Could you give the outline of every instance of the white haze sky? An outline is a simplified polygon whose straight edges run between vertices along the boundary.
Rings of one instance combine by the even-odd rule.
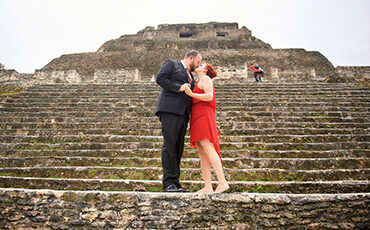
[[[370,0],[364,0],[219,0],[187,0],[183,1],[173,0],[132,0],[128,1],[120,0],[0,0],[0,63],[4,64],[7,69],[15,69],[19,72],[26,73],[33,73],[35,69],[40,69],[53,59],[65,54],[85,52],[94,52],[105,42],[125,34],[134,34],[147,26],[156,26],[160,24],[220,22],[237,22],[239,27],[244,26],[251,30],[253,35],[269,44],[274,48],[301,48],[319,51],[331,61],[334,66],[343,65],[370,65]]]

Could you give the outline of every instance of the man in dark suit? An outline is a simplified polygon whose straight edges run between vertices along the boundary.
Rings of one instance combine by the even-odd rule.
[[[162,134],[164,139],[162,149],[162,153],[161,157],[163,170],[163,191],[168,192],[188,192],[183,189],[179,181],[181,159],[183,152],[185,136],[191,110],[192,98],[188,96],[184,93],[187,84],[190,84],[193,89],[195,81],[191,72],[195,69],[199,67],[202,57],[199,52],[195,50],[192,50],[187,52],[183,60],[179,61],[171,60],[166,60],[162,65],[156,79],[157,84],[162,87],[158,100],[157,108],[155,114],[160,118],[162,129]]]

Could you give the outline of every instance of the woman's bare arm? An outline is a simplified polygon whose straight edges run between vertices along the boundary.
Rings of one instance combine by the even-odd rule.
[[[194,93],[189,89],[191,88],[187,88],[185,91],[186,94],[194,98],[204,101],[212,101],[213,99],[213,82],[208,76],[207,78],[203,78],[205,79],[201,82],[201,89],[205,92],[204,94],[200,94]]]

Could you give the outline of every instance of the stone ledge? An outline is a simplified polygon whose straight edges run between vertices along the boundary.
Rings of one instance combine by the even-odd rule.
[[[73,191],[36,190],[16,189],[0,189],[0,227],[4,229],[25,228],[92,229],[90,228],[131,229],[156,228],[163,229],[173,228],[192,229],[217,228],[222,229],[274,229],[278,228],[313,229],[365,229],[369,227],[369,214],[367,209],[370,198],[370,193],[336,194],[267,194],[245,193],[219,194],[210,195],[154,193],[132,192]]]
[[[143,180],[121,179],[93,179],[71,178],[48,178],[26,177],[22,177],[0,176],[0,186],[4,188],[40,189],[65,190],[91,191],[95,190],[108,191],[129,191],[152,192],[162,191],[162,181],[158,180]],[[370,181],[366,180],[348,180],[346,181],[229,181],[230,188],[229,192],[270,193],[308,194],[326,193],[324,194],[351,193],[363,193],[370,192]],[[181,181],[183,186],[191,191],[195,191],[204,185],[204,181]],[[216,187],[216,181],[212,182]]]

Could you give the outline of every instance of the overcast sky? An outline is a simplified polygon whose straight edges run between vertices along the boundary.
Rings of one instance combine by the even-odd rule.
[[[275,48],[301,48],[319,51],[329,59],[335,66],[342,65],[370,65],[370,0],[257,0],[253,1],[245,0],[188,0],[184,1],[172,0],[132,0],[128,1],[120,0],[0,0],[0,63],[4,64],[7,69],[15,69],[19,72],[33,73],[35,69],[40,69],[53,59],[65,54],[84,52],[95,52],[105,41],[116,38],[125,34],[134,34],[147,26],[155,26],[166,23],[203,23],[212,21],[221,22],[235,22],[252,30],[252,34]]]

